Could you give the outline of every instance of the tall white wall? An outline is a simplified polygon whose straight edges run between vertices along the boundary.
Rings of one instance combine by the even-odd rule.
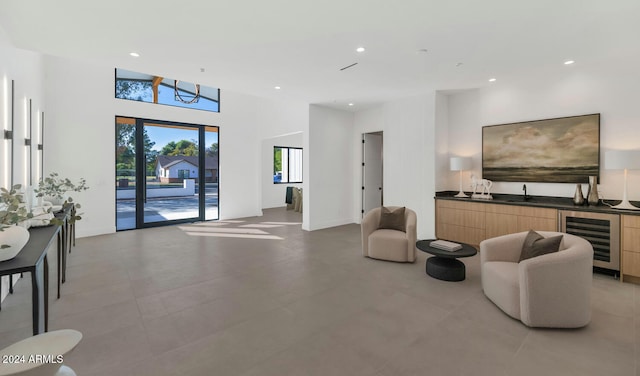
[[[435,92],[431,94],[408,98],[385,104],[385,108],[384,169],[385,205],[394,205],[405,206],[415,210],[418,218],[418,238],[433,238],[435,231],[434,205],[435,185]]]
[[[47,104],[45,127],[45,173],[55,172],[74,181],[80,178],[85,178],[90,189],[86,191],[73,194],[74,200],[82,205],[83,219],[76,227],[78,236],[115,232],[115,125],[116,105],[113,95],[114,71],[105,67],[98,67],[73,60],[45,57],[45,70],[46,74],[45,89]]]
[[[304,141],[304,134],[308,132],[309,120],[309,110],[308,103],[262,99],[254,101],[255,111],[259,115],[258,124],[262,140],[261,145],[261,195],[261,208],[270,208],[284,206],[284,199],[287,185],[302,187],[306,184],[307,171],[303,168],[303,184],[273,184],[273,146],[282,146],[303,147]],[[303,163],[309,151],[303,149]]]
[[[352,213],[355,223],[361,221],[361,138],[363,133],[383,131],[383,190],[385,205],[405,206],[414,210],[418,217],[418,237],[423,238],[432,238],[435,233],[434,205],[436,164],[436,94],[432,93],[385,103],[379,107],[356,113],[352,135],[352,143],[354,163],[354,174],[356,178],[352,180],[352,194],[356,202],[353,206]]]
[[[456,156],[472,157],[473,171],[463,171],[463,190],[467,192],[471,191],[470,184],[470,174],[481,176],[482,157],[481,152],[482,134],[481,129],[477,125],[479,121],[480,103],[478,90],[470,90],[459,94],[444,96],[443,100],[447,102],[447,138],[438,138],[438,144],[442,145],[447,149],[446,153],[438,154],[438,165],[447,166],[438,177],[438,190],[459,190],[459,172],[449,171],[449,157]]]
[[[25,138],[29,137],[29,127],[28,100],[31,99],[32,107],[32,129],[31,138],[33,142],[31,158],[33,158],[33,184],[37,184],[37,170],[40,166],[37,150],[37,145],[40,139],[39,122],[41,112],[44,108],[42,81],[43,76],[42,61],[40,55],[27,51],[14,48],[0,26],[0,187],[9,188],[11,184],[11,175],[13,175],[13,184],[21,184],[23,188],[27,188],[29,181],[29,149],[25,145]],[[11,142],[3,139],[4,131],[11,129],[11,83],[13,79],[15,87],[13,110],[14,108],[13,135],[13,154],[11,150]],[[9,276],[2,276],[0,280],[1,291],[0,302],[5,298],[9,290]],[[10,172],[13,164],[13,173]],[[14,278],[14,283],[19,279]]]
[[[219,126],[220,152],[220,219],[261,215],[262,140],[266,136],[293,129],[302,132],[308,125],[307,105],[303,103],[274,101],[222,90],[221,95],[221,113],[216,113],[116,99],[113,94],[115,68],[55,57],[46,57],[46,95],[48,108],[45,134],[47,140],[45,169],[72,178],[84,177],[90,187],[89,191],[79,193],[74,198],[83,205],[83,221],[78,227],[78,236],[115,232],[115,164],[114,160],[115,132],[114,120],[116,115],[165,120],[188,123]]]
[[[341,225],[353,222],[353,195],[349,187],[353,180],[354,168],[352,143],[353,125],[353,113],[331,109],[311,104],[309,108],[309,128],[308,137],[304,138],[305,150],[308,150],[303,161],[306,180],[303,190],[303,228],[307,230],[313,230]]]
[[[517,81],[504,82],[481,89],[449,96],[449,148],[451,152],[474,156],[474,173],[481,174],[482,126],[541,119],[597,113],[601,113],[601,171],[600,191],[604,198],[622,199],[623,172],[604,169],[604,154],[609,149],[640,149],[640,134],[637,130],[640,123],[640,113],[637,108],[638,97],[637,92],[640,82],[637,78],[636,66],[630,62],[622,61],[614,68],[593,63],[588,66],[577,66],[565,71],[563,75],[542,80],[538,77],[521,76]],[[575,184],[527,183],[528,194],[572,197],[575,190]],[[629,200],[640,200],[640,171],[629,171]],[[522,183],[495,183],[492,192],[522,194]],[[448,189],[457,190],[457,180],[449,179]]]
[[[40,113],[45,109],[44,96],[42,84],[43,78],[43,63],[40,55],[32,52],[14,48],[6,37],[2,28],[0,28],[0,129],[5,130],[11,129],[11,82],[14,81],[13,125],[14,129],[13,155],[11,155],[11,143],[0,137],[0,186],[8,188],[11,183],[11,175],[13,175],[13,184],[21,184],[25,189],[29,183],[29,153],[24,140],[29,137],[29,100],[31,100],[32,131],[31,136],[33,144],[31,149],[34,169],[32,176],[37,178],[36,173],[39,166],[39,161],[37,157],[37,144],[40,139]],[[33,179],[32,183],[37,185],[37,180]],[[9,173],[13,164],[13,174]]]
[[[449,137],[449,131],[448,127],[449,123],[449,103],[447,95],[436,91],[435,100],[435,134],[434,136],[437,141],[434,148],[435,156],[435,190],[440,191],[445,190],[448,185],[447,179],[443,178],[452,175],[449,164],[449,158],[450,158],[448,145]]]

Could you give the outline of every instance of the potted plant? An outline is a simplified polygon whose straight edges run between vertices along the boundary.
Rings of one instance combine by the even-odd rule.
[[[29,238],[29,231],[24,227],[17,225],[33,217],[26,207],[23,199],[23,195],[20,191],[21,185],[15,185],[9,190],[0,187],[0,262],[11,259],[16,256],[27,242]]]
[[[69,222],[73,223],[81,218],[76,209],[80,209],[81,205],[73,201],[73,198],[68,195],[68,192],[79,192],[89,189],[86,185],[86,180],[82,177],[77,183],[73,183],[69,178],[60,178],[58,174],[54,172],[40,181],[37,189],[34,190],[37,197],[49,201],[53,204],[59,205],[61,209],[71,208],[70,213]],[[55,224],[59,222],[55,218],[50,222]]]

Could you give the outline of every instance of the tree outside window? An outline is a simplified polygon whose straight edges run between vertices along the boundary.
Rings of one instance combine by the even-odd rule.
[[[282,183],[302,183],[302,148],[286,147],[275,146],[274,149],[274,168],[273,181],[275,184]]]

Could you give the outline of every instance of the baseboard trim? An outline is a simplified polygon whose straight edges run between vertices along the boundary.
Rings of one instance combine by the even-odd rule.
[[[343,225],[354,224],[353,220],[352,219],[344,218],[346,219],[341,219],[321,222],[317,223],[313,223],[309,226],[309,230],[312,231],[341,226]]]

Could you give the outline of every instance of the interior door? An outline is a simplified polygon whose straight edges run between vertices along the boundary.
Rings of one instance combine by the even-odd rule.
[[[379,207],[383,204],[383,136],[382,132],[363,134],[363,208],[362,215],[374,208]]]

